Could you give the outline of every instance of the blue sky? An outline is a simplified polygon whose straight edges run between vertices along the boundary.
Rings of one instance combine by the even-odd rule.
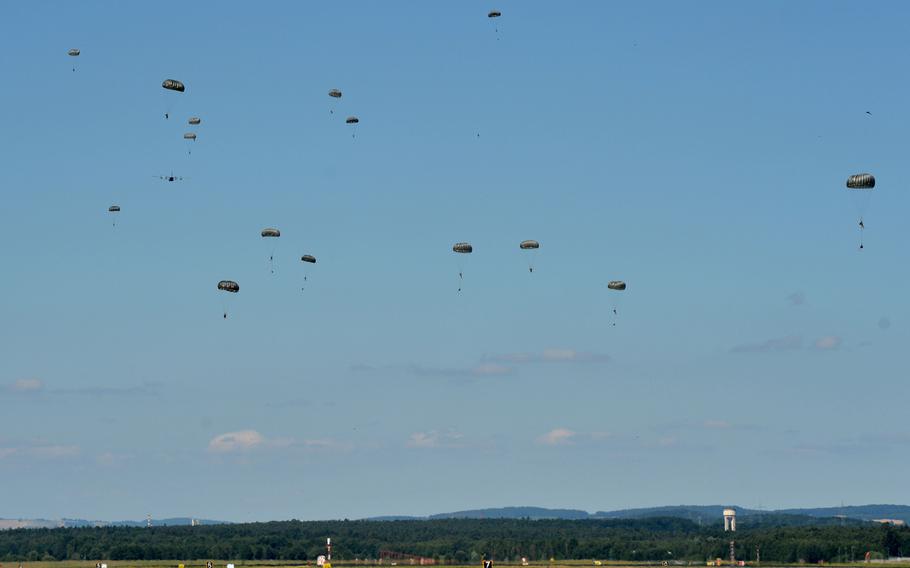
[[[532,504],[593,510],[678,503],[726,503],[770,507],[900,501],[906,493],[898,472],[910,465],[906,369],[906,165],[908,10],[906,3],[792,2],[574,2],[562,7],[530,1],[475,2],[154,3],[7,3],[0,19],[4,166],[0,233],[5,267],[0,285],[0,483],[5,489],[1,517],[135,518],[186,515],[233,520],[308,519],[430,513],[477,507]],[[848,174],[871,171],[879,181],[865,217],[865,250],[859,252],[856,212],[843,184]],[[224,321],[217,281],[228,278],[241,284]],[[519,242],[530,237],[542,243],[531,275]],[[192,115],[203,118],[190,156],[182,136]],[[612,327],[610,279],[627,280]],[[187,92],[172,97],[159,86],[166,77],[183,80]],[[471,241],[475,253],[461,260],[450,250],[456,241]],[[303,291],[302,253],[317,256]],[[277,243],[258,237],[266,225],[282,229]],[[355,139],[343,118],[360,116]],[[187,179],[169,184],[154,177],[172,173]],[[107,206],[123,207],[113,228]],[[504,14],[496,23],[485,17],[494,6]]]

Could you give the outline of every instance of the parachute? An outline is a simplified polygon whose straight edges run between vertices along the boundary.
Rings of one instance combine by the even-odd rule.
[[[188,119],[188,124],[193,125],[197,125],[201,124],[201,119],[198,117],[192,117]]]
[[[846,182],[846,187],[852,198],[859,217],[858,225],[860,229],[860,250],[864,248],[863,236],[864,230],[864,216],[868,208],[871,197],[871,192],[875,187],[876,181],[873,175],[869,173],[860,173],[849,176]]]
[[[345,122],[348,124],[358,124],[360,119],[355,116],[350,116],[346,118]]]
[[[501,12],[496,10],[493,10],[488,13],[488,18],[497,18],[501,16]]]
[[[69,50],[68,51],[68,55],[71,57],[78,57],[81,53],[80,49],[74,48]],[[74,72],[76,71],[75,62],[74,63],[72,70]]]
[[[538,241],[534,240],[525,240],[520,243],[520,249],[532,251],[531,253],[532,257],[532,261],[536,256],[536,252],[540,245]],[[533,273],[534,269],[534,262],[529,262],[529,272]]]
[[[227,280],[221,280],[217,286],[218,290],[234,293],[239,292],[240,287],[236,282]]]
[[[315,256],[307,254],[301,256],[301,262],[309,264],[315,264],[316,260]],[[309,267],[304,266],[304,279],[303,277],[304,282],[308,282],[309,272]],[[301,287],[301,291],[305,289],[304,287]]]
[[[280,237],[281,234],[279,230],[275,228],[266,228],[261,231],[261,236],[264,238],[275,238]],[[270,271],[273,275],[275,273],[274,258],[274,246],[272,246],[269,258],[269,263]]]
[[[118,213],[122,210],[121,209],[119,205],[111,205],[108,209],[109,214],[110,213]],[[116,217],[114,217],[112,224],[113,227],[116,227]]]
[[[188,132],[183,135],[184,140],[190,140],[194,141],[197,139],[197,135],[192,132]]]
[[[853,174],[847,179],[846,186],[849,189],[865,189],[872,190],[875,186],[875,179],[873,175],[868,173]]]
[[[240,287],[236,282],[228,280],[221,280],[217,285],[217,289],[221,291],[233,293],[239,292]],[[225,320],[228,316],[227,303],[228,303],[226,297],[223,300],[223,317]]]
[[[337,99],[342,97],[342,93],[340,90],[336,89],[331,89],[328,93],[329,96]]]
[[[163,80],[162,87],[165,89],[180,92],[185,92],[185,85],[181,82],[177,80],[169,79]]]
[[[623,281],[618,280],[608,281],[608,289],[616,291],[622,291],[626,290],[627,284]],[[618,314],[617,310],[618,298],[614,296],[612,308],[613,320],[612,326],[615,327],[616,325],[616,318]]]
[[[453,245],[452,249],[455,253],[464,254],[469,254],[473,252],[473,248],[471,244],[466,242],[460,242]],[[460,257],[458,265],[459,270],[458,274],[459,278],[459,283],[458,292],[461,292],[461,282],[463,279],[463,274],[464,270],[463,263]]]

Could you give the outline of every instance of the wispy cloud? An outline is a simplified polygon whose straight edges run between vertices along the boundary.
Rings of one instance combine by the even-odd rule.
[[[35,378],[29,378],[27,379],[19,379],[9,386],[10,391],[18,393],[30,393],[42,391],[44,388],[44,384],[42,380]]]
[[[836,350],[840,348],[842,344],[842,339],[840,336],[825,336],[820,338],[815,341],[814,345],[816,349],[825,351]]]
[[[79,455],[81,450],[79,446],[75,445],[41,444],[32,444],[10,447],[0,447],[0,459],[5,459],[15,457],[35,458],[36,459],[49,460],[72,457]]]
[[[446,448],[465,447],[464,436],[460,433],[453,430],[442,432],[434,430],[423,432],[416,432],[410,435],[406,444],[408,447],[425,449],[432,448]]]
[[[566,428],[556,428],[540,436],[536,440],[538,444],[551,446],[566,445],[572,444],[578,434],[576,432]]]
[[[208,451],[214,453],[230,453],[245,452],[259,448],[266,444],[266,439],[258,432],[254,430],[243,430],[241,431],[224,433],[214,437],[208,444]]]
[[[803,338],[800,336],[786,336],[788,337],[770,339],[756,343],[741,344],[733,347],[730,352],[737,353],[755,353],[781,351],[796,350],[803,348]]]
[[[610,357],[605,354],[566,348],[549,348],[537,353],[525,352],[498,354],[487,354],[482,358],[487,361],[516,364],[537,363],[605,363],[610,361]]]

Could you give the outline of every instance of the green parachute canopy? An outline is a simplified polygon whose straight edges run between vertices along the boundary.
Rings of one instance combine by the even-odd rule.
[[[312,255],[307,255],[309,254],[301,256],[301,261],[303,262],[316,264],[316,258]]]
[[[197,139],[197,135],[196,134],[192,132],[188,132],[183,135],[183,138],[187,140],[191,140],[195,141]]]
[[[261,237],[280,237],[280,231],[275,228],[266,228],[261,231]]]
[[[538,249],[540,245],[538,241],[532,240],[525,240],[520,243],[520,248],[524,250],[533,249]]]
[[[623,281],[616,280],[608,282],[608,288],[612,290],[621,291],[626,290],[627,284]]]
[[[227,280],[221,280],[217,286],[218,290],[234,293],[239,292],[240,287],[236,282]]]
[[[345,122],[348,124],[355,124],[359,123],[359,118],[355,116],[350,116],[346,118]]]
[[[193,125],[197,125],[201,124],[201,119],[198,117],[192,117],[188,119],[188,124]]]
[[[119,212],[121,211],[121,207],[117,205],[113,205],[108,208],[109,213],[110,212]]]
[[[868,173],[862,173],[849,176],[846,183],[846,187],[849,189],[865,189],[872,190],[875,186],[875,179],[873,175]]]
[[[171,90],[179,92],[185,92],[185,87],[183,83],[177,80],[169,79],[163,80],[162,86],[164,89]]]
[[[336,89],[331,89],[328,93],[329,96],[335,98],[340,98],[342,97],[342,93],[340,90]]]
[[[80,49],[75,48],[68,50],[68,55],[74,57],[78,57],[81,53]]]
[[[473,248],[471,244],[466,242],[460,242],[453,245],[453,251],[457,253],[467,254],[473,252]]]
[[[497,10],[493,10],[488,13],[488,18],[497,18],[501,16],[501,12]]]

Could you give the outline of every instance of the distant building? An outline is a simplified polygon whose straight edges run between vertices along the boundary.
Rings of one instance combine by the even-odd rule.
[[[873,522],[884,524],[890,524],[896,526],[902,526],[906,525],[906,521],[899,519],[874,519]]]

